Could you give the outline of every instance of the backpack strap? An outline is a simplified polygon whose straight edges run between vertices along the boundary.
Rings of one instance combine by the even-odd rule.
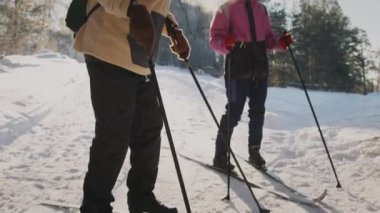
[[[250,27],[251,36],[252,42],[256,42],[257,41],[256,34],[255,21],[253,13],[252,8],[251,0],[245,0],[245,5],[248,15]]]
[[[97,2],[95,5],[90,11],[87,15],[85,20],[84,21],[82,25],[84,25],[87,21],[91,14],[97,10],[95,9],[97,9],[101,6],[100,3]],[[73,37],[74,38],[75,38],[78,32],[74,32]]]
[[[101,6],[100,3],[97,2],[95,5],[90,11],[87,15],[86,18],[86,22],[87,20],[94,11],[95,13],[96,9],[97,9]]]

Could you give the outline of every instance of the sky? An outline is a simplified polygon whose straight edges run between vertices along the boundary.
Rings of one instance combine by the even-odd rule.
[[[353,26],[361,28],[365,30],[368,34],[368,36],[374,50],[380,50],[380,28],[377,20],[380,20],[380,0],[338,0],[339,4],[340,4],[345,15],[349,17],[351,21]],[[203,5],[210,10],[214,10],[223,0],[206,0],[208,1],[200,0],[191,0],[193,1]],[[297,0],[273,0],[275,1],[285,3],[291,8]]]
[[[45,53],[28,56],[12,55],[0,60],[0,213],[62,213],[67,211],[37,204],[42,202],[56,201],[78,206],[82,199],[82,184],[87,168],[89,149],[94,133],[94,117],[90,99],[90,85],[85,65],[58,53]],[[336,189],[336,182],[304,92],[300,89],[270,87],[268,91],[263,142],[260,151],[266,160],[269,171],[287,185],[311,198],[318,196],[324,189],[328,189],[327,195],[317,208],[282,200],[264,190],[252,189],[261,205],[274,213],[293,212],[297,213],[346,212],[380,213],[379,186],[380,178],[380,92],[367,95],[317,91],[308,91],[344,191]],[[220,199],[226,195],[227,177],[185,159],[183,155],[211,164],[214,153],[217,128],[188,70],[174,67],[156,66],[157,75],[188,197],[193,212],[214,213],[257,212],[252,198],[245,185],[235,179],[231,180],[231,200],[227,202]],[[158,199],[168,206],[177,206],[180,212],[186,212],[166,134],[163,129],[159,171],[155,192]],[[300,197],[262,175],[244,161],[248,156],[247,146],[249,121],[246,107],[239,124],[234,130],[231,145],[248,179],[258,185],[289,197]],[[214,78],[206,74],[196,74],[197,78],[218,120],[224,112],[226,103],[224,78]],[[127,159],[113,190],[115,199],[115,212],[127,212],[127,188],[125,183],[130,165]]]
[[[338,0],[342,8],[344,13],[350,18],[353,25],[360,28],[364,29],[368,34],[369,39],[372,45],[375,50],[380,50],[380,28],[378,22],[380,19],[380,0]]]

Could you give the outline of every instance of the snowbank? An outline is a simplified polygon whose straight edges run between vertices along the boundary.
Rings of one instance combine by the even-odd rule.
[[[8,56],[0,61],[0,167],[1,171],[0,212],[7,213],[63,212],[37,205],[39,200],[59,201],[74,204],[80,204],[82,193],[81,188],[88,161],[88,150],[93,136],[94,122],[91,106],[86,66],[57,53],[47,53],[31,56]],[[343,190],[335,189],[336,182],[319,134],[303,91],[292,88],[270,88],[267,101],[267,107],[262,154],[266,158],[270,171],[292,187],[311,197],[319,194],[324,188],[328,188],[328,195],[318,209],[281,200],[260,190],[253,190],[261,204],[275,212],[380,212],[379,194],[380,190],[380,94],[361,95],[310,91],[310,96],[338,174]],[[210,163],[213,157],[216,128],[189,73],[185,70],[172,67],[157,67],[158,77],[177,152]],[[233,180],[231,186],[231,201],[227,202],[219,200],[226,195],[226,176],[208,170],[182,158],[179,158],[183,175],[193,212],[252,212],[256,209],[245,185]],[[160,199],[167,204],[177,206],[181,212],[186,212],[165,133],[163,130],[163,146],[158,180],[155,192]],[[223,80],[201,75],[199,80],[218,118],[223,112],[226,101]],[[237,155],[243,158],[247,158],[248,117],[245,111],[242,119],[233,136],[232,147]],[[130,165],[127,160],[122,170],[114,191],[116,199],[115,210],[119,212],[127,212],[125,179]],[[273,186],[270,182],[241,160],[242,167],[251,181],[285,194],[278,186]]]

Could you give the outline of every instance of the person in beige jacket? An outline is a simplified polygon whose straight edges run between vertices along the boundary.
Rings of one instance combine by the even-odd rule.
[[[129,211],[135,213],[145,212],[160,213],[177,213],[177,208],[170,208],[158,202],[153,192],[157,177],[161,142],[160,133],[163,125],[162,118],[156,97],[157,92],[153,83],[150,79],[150,72],[148,59],[155,61],[158,51],[160,38],[164,34],[172,40],[171,50],[181,59],[188,59],[190,52],[190,48],[186,38],[183,33],[178,27],[173,15],[168,12],[170,0],[88,0],[87,11],[91,10],[98,2],[101,6],[89,16],[87,21],[76,34],[74,49],[85,54],[85,59],[90,79],[91,98],[96,121],[95,126],[95,135],[90,150],[90,157],[83,188],[84,192],[82,204],[80,209],[82,213],[112,213],[111,204],[114,200],[112,192],[129,147],[131,151],[130,161],[131,167],[127,177]]]

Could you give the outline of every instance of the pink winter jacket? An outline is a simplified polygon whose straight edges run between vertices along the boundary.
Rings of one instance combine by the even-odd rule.
[[[229,53],[229,50],[225,48],[224,40],[227,35],[234,35],[237,42],[247,42],[252,41],[251,37],[249,21],[247,11],[245,5],[245,0],[229,0],[220,7],[215,14],[215,15],[211,24],[210,33],[210,47],[215,51],[224,54]],[[282,49],[279,43],[279,38],[275,36],[272,30],[269,15],[264,5],[263,5],[256,0],[251,0],[251,3],[254,15],[256,31],[257,42],[266,41],[267,47],[270,49]]]

